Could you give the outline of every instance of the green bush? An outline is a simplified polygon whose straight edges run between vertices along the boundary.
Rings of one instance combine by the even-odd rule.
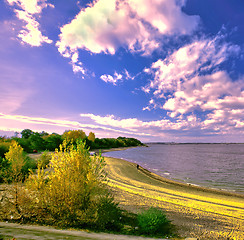
[[[2,183],[7,180],[8,176],[8,172],[10,167],[10,163],[4,158],[0,157],[0,183]]]
[[[5,153],[9,151],[9,148],[11,144],[10,142],[1,142],[0,145],[0,157],[4,158],[5,157]]]
[[[24,154],[25,158],[25,163],[22,169],[22,173],[25,180],[29,175],[30,173],[30,169],[31,170],[37,169],[37,164],[35,160],[27,156],[25,155],[27,154]]]
[[[20,138],[13,138],[13,140],[14,140],[23,148],[25,152],[30,153],[34,152],[33,151],[32,146],[30,139]]]
[[[142,212],[143,213],[138,214],[137,218],[138,222],[139,232],[143,234],[149,234],[147,235],[154,234],[167,234],[169,231],[169,225],[170,221],[167,218],[164,212],[156,208],[155,208],[152,207],[147,210]]]
[[[114,198],[109,195],[99,198],[99,200],[97,206],[97,213],[96,224],[98,229],[101,230],[120,231],[122,227],[121,220],[122,216],[122,212],[118,205],[118,203],[114,202]]]

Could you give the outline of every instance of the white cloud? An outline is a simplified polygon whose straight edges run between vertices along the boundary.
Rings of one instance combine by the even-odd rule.
[[[209,75],[201,76],[197,76],[181,84],[181,89],[176,90],[171,98],[169,98],[163,106],[163,108],[170,111],[173,118],[179,114],[186,114],[195,110],[199,110],[203,112],[208,111],[224,109],[239,109],[243,108],[244,98],[244,81],[239,81],[233,82],[225,71],[220,71]]]
[[[231,56],[236,56],[240,51],[239,47],[225,42],[223,36],[219,35],[213,39],[202,39],[182,47],[174,52],[163,60],[159,60],[151,65],[151,67],[144,70],[145,74],[150,74],[153,78],[147,86],[142,87],[143,91],[148,94],[152,93],[152,97],[148,105],[142,110],[150,110],[153,108],[160,108],[166,111],[171,120],[177,119],[177,123],[184,124],[185,120],[189,121],[189,115],[197,113],[200,117],[198,125],[199,130],[208,131],[227,133],[233,131],[235,132],[237,128],[242,128],[244,121],[244,116],[237,117],[236,113],[243,112],[244,104],[244,81],[243,77],[238,80],[233,81],[227,72],[221,69],[221,64],[225,62]]]
[[[152,64],[151,68],[145,70],[145,72],[152,75],[154,79],[146,86],[141,89],[148,94],[151,90],[155,99],[164,99],[161,103],[161,107],[172,112],[170,116],[174,117],[178,114],[184,114],[200,107],[200,108],[205,110],[209,104],[225,95],[233,95],[240,94],[240,88],[236,88],[237,84],[232,82],[227,73],[219,70],[221,64],[227,60],[229,56],[237,54],[240,49],[236,46],[223,42],[221,44],[221,36],[217,36],[215,39],[209,39],[199,40],[182,47],[163,60],[159,60]]]
[[[181,7],[184,5],[183,1],[177,3],[176,1],[160,0],[128,0],[128,4],[129,4],[133,12],[135,12],[139,18],[149,23],[162,34],[190,34],[194,30],[195,30],[199,22],[199,18],[195,16],[189,16],[182,12]]]
[[[131,131],[132,130],[142,124],[143,123],[135,118],[125,119],[116,119],[114,115],[108,115],[104,117],[92,114],[80,114],[81,117],[87,117],[93,120],[98,124],[115,127],[124,128]]]
[[[165,141],[179,141],[179,136],[181,141],[191,141],[195,137],[188,134],[197,133],[198,140],[200,139],[204,140],[205,135],[209,141],[209,134],[216,135],[220,141],[224,137],[232,135],[239,136],[240,133],[244,133],[244,121],[243,123],[244,110],[235,110],[227,111],[217,110],[210,114],[208,120],[203,122],[196,115],[192,114],[186,117],[173,122],[168,119],[164,119],[152,121],[145,121],[135,118],[127,118],[121,119],[113,115],[102,116],[91,114],[80,114],[81,118],[79,121],[70,120],[66,120],[58,118],[44,118],[5,114],[0,113],[0,131],[21,131],[21,129],[29,128],[35,131],[40,131],[44,130],[48,132],[57,132],[61,133],[68,129],[81,129],[87,132],[92,131],[96,133],[96,136],[105,137],[118,137],[119,135],[135,137],[146,141],[154,139]],[[228,119],[228,122],[223,120]]]
[[[209,71],[216,70],[218,66],[222,63],[227,60],[230,55],[235,54],[240,50],[239,47],[231,45],[227,43],[221,43],[218,35],[216,38],[212,39],[197,40],[192,43],[182,47],[174,52],[169,56],[163,60],[158,60],[157,62],[153,63],[150,69],[145,69],[145,72],[153,74],[154,78],[147,87],[143,87],[148,93],[148,89],[153,89],[153,94],[156,96],[163,97],[165,93],[173,92],[180,89],[182,83],[187,81],[195,76],[205,74]]]
[[[41,14],[43,8],[50,6],[50,7],[54,7],[53,5],[49,4],[46,3],[46,0],[7,0],[7,1],[10,5],[14,7],[14,11],[16,14],[17,18],[26,23],[26,24],[17,36],[21,39],[22,43],[26,43],[32,46],[40,46],[44,43],[48,43],[49,44],[53,42],[48,37],[43,35],[40,30],[40,25],[37,20],[37,15]]]
[[[118,73],[115,71],[113,76],[108,74],[105,74],[101,76],[100,75],[100,79],[107,83],[112,83],[113,85],[117,85],[120,80],[120,82],[126,79],[127,80],[132,80],[136,77],[131,76],[129,72],[125,69],[123,72],[119,73]]]
[[[41,13],[42,9],[48,7],[48,6],[53,7],[55,7],[51,4],[46,4],[47,0],[7,0],[8,3],[13,6],[14,5],[16,4],[17,6],[30,14],[34,14]]]
[[[179,121],[173,122],[167,119],[158,120],[154,121],[143,121],[136,118],[132,118],[124,119],[117,118],[113,115],[102,116],[91,114],[80,114],[81,117],[89,118],[95,122],[97,124],[101,124],[99,125],[113,127],[117,129],[124,129],[124,130],[133,132],[134,134],[138,134],[140,133],[145,135],[154,136],[165,136],[165,133],[170,131],[191,129],[194,127],[199,127],[201,124],[199,120],[195,115],[188,116],[186,120]]]
[[[94,2],[80,12],[72,21],[61,28],[60,40],[57,44],[60,53],[64,55],[69,51],[73,51],[79,49],[84,49],[94,53],[105,53],[114,54],[119,47],[126,47],[131,51],[140,51],[145,54],[149,53],[160,46],[154,37],[158,34],[189,34],[195,29],[199,22],[199,18],[195,16],[188,16],[181,11],[182,4],[178,5],[174,1],[158,0],[126,0],[122,1],[116,0],[100,0]]]
[[[118,81],[122,80],[123,75],[122,77],[122,75],[117,73],[116,71],[114,74],[114,76],[109,75],[105,75],[107,74],[101,76],[100,79],[102,79],[104,82],[109,83],[113,83],[111,84],[116,85]]]
[[[224,137],[232,135],[238,136],[240,133],[244,133],[244,123],[243,119],[244,114],[244,110],[229,110],[231,111],[216,110],[208,116],[207,120],[203,121],[198,117],[194,113],[173,121],[165,118],[160,120],[150,121],[143,121],[136,118],[120,119],[113,115],[102,116],[91,114],[79,114],[83,118],[87,118],[91,120],[98,126],[104,126],[118,130],[122,132],[129,132],[133,135],[138,136],[142,136],[146,139],[160,139],[164,141],[172,141],[178,139],[180,136],[180,141],[188,140],[186,141],[193,141],[190,139],[194,139],[194,133],[197,134],[198,140],[202,139],[203,141],[205,136],[208,141],[210,133],[213,137],[218,138],[218,142]]]

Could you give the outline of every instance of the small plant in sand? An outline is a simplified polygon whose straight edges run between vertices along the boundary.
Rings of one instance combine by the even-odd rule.
[[[167,234],[169,231],[169,225],[170,221],[167,218],[164,212],[156,208],[151,207],[151,208],[140,213],[139,213],[137,217],[139,230],[140,233],[149,235],[154,234]]]

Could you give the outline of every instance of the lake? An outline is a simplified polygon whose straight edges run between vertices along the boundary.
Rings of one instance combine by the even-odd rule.
[[[124,159],[133,162],[137,163],[143,167],[159,175],[178,181],[212,188],[221,189],[238,192],[244,194],[244,144],[148,144],[149,147],[140,147],[127,149],[127,150],[104,153],[103,156],[107,156]]]

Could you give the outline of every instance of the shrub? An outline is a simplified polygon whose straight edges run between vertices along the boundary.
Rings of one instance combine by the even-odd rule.
[[[152,207],[145,211],[137,215],[138,225],[140,233],[145,234],[164,234],[168,233],[169,229],[169,225],[170,221],[167,218],[165,214],[160,210]]]
[[[18,142],[19,145],[23,148],[25,152],[32,153],[33,151],[30,139],[22,138],[14,138],[15,141]]]
[[[10,166],[10,163],[4,158],[0,157],[0,183],[2,183],[8,179],[8,174]]]
[[[64,141],[59,150],[57,150],[52,154],[52,158],[50,161],[50,171],[46,172],[38,166],[37,174],[31,175],[28,183],[30,194],[34,200],[33,204],[36,208],[36,212],[41,212],[38,217],[42,217],[41,222],[44,218],[51,222],[61,226],[70,226],[77,227],[94,225],[96,221],[96,216],[101,215],[101,211],[103,204],[99,203],[100,196],[105,196],[107,191],[104,184],[105,178],[103,170],[104,164],[104,159],[100,156],[91,157],[88,150],[85,148],[85,144],[81,141],[77,141],[75,146]],[[113,206],[112,201],[109,206]],[[99,221],[102,218],[98,217]],[[105,220],[108,222],[111,220]]]
[[[35,169],[37,169],[37,164],[36,160],[33,159],[27,156],[25,155],[27,154],[24,154],[25,158],[25,163],[22,169],[22,173],[24,178],[24,180],[29,176],[30,172],[31,171]]]
[[[0,142],[0,157],[4,158],[6,152],[8,152],[11,144],[10,142]]]
[[[97,206],[97,215],[96,222],[97,228],[98,228],[102,230],[106,230],[117,231],[121,230],[122,226],[121,221],[122,216],[122,212],[118,205],[118,203],[114,202],[114,198],[109,195],[105,196],[100,198],[99,199]]]
[[[23,174],[23,168],[26,162],[26,159],[24,154],[23,149],[16,141],[13,141],[11,147],[10,145],[9,151],[5,154],[5,158],[8,162],[10,164],[9,173],[10,180],[16,182],[22,181],[24,177]]]

